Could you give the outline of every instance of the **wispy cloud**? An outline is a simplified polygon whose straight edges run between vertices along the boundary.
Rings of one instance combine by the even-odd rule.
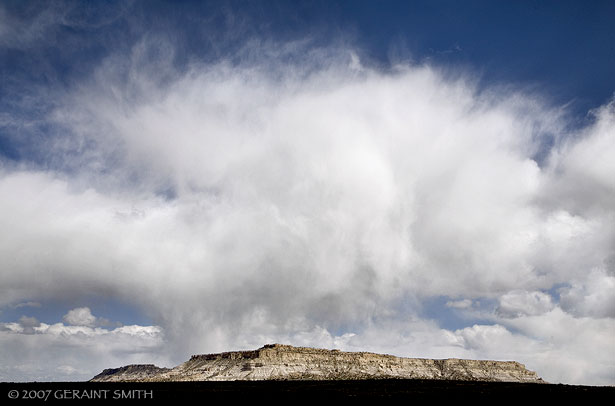
[[[28,302],[23,302],[12,305],[11,307],[15,308],[19,308],[30,307],[39,308],[42,306],[41,303],[32,301],[26,301]]]

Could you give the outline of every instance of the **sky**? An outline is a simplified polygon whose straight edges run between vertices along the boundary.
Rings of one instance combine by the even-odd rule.
[[[137,362],[173,367],[194,354],[257,348],[270,343],[383,353],[406,357],[516,360],[551,383],[615,385],[615,89],[615,4],[611,1],[210,1],[6,1],[0,4],[0,381],[72,381],[89,379],[104,369]]]

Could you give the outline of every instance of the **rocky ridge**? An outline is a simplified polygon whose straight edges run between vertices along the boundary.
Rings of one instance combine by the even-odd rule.
[[[137,382],[188,381],[280,380],[339,380],[362,379],[425,379],[479,381],[528,382],[545,383],[535,372],[527,370],[524,365],[514,361],[489,361],[483,360],[406,358],[365,352],[349,352],[274,344],[270,344],[253,351],[237,351],[212,354],[194,355],[187,361],[171,369],[157,367],[153,365],[131,365],[114,369],[107,369],[90,380],[98,382]]]

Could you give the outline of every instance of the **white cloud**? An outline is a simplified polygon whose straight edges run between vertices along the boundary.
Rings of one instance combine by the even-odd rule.
[[[613,381],[615,369],[615,343],[612,339],[615,335],[615,318],[600,318],[576,317],[557,307],[551,311],[540,315],[519,317],[514,319],[501,319],[502,324],[517,331],[516,337],[531,339],[538,350],[528,352],[524,355],[526,363],[530,364],[548,380],[552,382],[558,382],[597,385],[610,385]],[[516,351],[524,351],[526,344],[519,342]]]
[[[51,337],[67,337],[76,348],[119,340],[118,346],[142,339],[177,363],[192,354],[287,340],[296,344],[327,344],[384,351],[412,351],[412,356],[539,357],[545,346],[530,329],[513,335],[506,324],[554,314],[554,304],[544,292],[563,283],[572,286],[562,293],[563,321],[583,324],[591,331],[551,351],[571,366],[583,361],[582,340],[610,352],[609,343],[591,337],[609,332],[599,317],[609,316],[610,275],[585,276],[614,257],[615,230],[611,162],[615,162],[612,107],[601,108],[594,123],[577,134],[564,134],[565,118],[526,94],[477,92],[469,80],[447,81],[431,67],[403,67],[386,74],[365,66],[353,70],[346,51],[337,58],[323,60],[317,52],[305,54],[295,66],[263,61],[194,65],[186,73],[175,72],[169,62],[147,59],[147,43],[140,43],[131,55],[108,59],[91,83],[82,83],[60,101],[52,121],[66,130],[43,145],[54,170],[19,167],[0,171],[0,256],[3,260],[2,304],[91,293],[110,296],[140,307],[164,329],[167,345],[161,350],[156,341],[131,331],[98,329],[90,311],[74,309],[64,324],[43,325],[20,346],[51,345]],[[419,306],[398,304],[433,296],[462,297],[469,302],[451,302],[450,306],[463,307],[482,297],[498,301],[501,319],[498,325],[447,331],[429,321],[416,319]],[[561,134],[548,162],[540,166],[533,159],[542,131]],[[605,367],[571,379],[586,382],[604,382],[615,364],[607,359]],[[14,350],[20,326],[7,323],[1,333]],[[149,66],[163,67],[163,80]],[[418,332],[404,330],[410,318]],[[563,334],[565,328],[554,326],[553,333]]]
[[[568,312],[575,315],[583,317],[604,317],[615,318],[615,276],[607,274],[605,268],[594,268],[586,276],[571,281],[571,286],[560,289],[560,302],[562,307]]]
[[[615,204],[615,179],[609,175],[615,172],[615,163],[612,158],[615,153],[615,135],[613,129],[615,125],[615,100],[593,111],[596,120],[595,124],[585,129],[578,137],[566,139],[558,149],[554,150],[550,158],[551,182],[546,187],[549,199],[558,200],[556,204],[570,212],[580,212],[586,214],[605,215],[605,212],[612,215]]]
[[[63,318],[64,322],[76,326],[86,326],[91,327],[95,325],[96,321],[96,317],[92,315],[90,309],[86,307],[76,308],[69,311]]]
[[[519,360],[533,357],[543,349],[541,343],[522,335],[515,335],[503,326],[497,324],[493,325],[476,325],[458,330],[454,333],[460,338],[463,347],[467,349],[481,358],[507,360]]]
[[[469,299],[461,299],[463,300],[449,301],[445,304],[447,305],[445,306],[457,309],[468,309],[472,307],[473,303],[473,301]]]
[[[512,291],[499,297],[499,305],[496,311],[499,316],[504,317],[518,317],[524,315],[540,315],[553,309],[554,305],[551,296],[545,293],[534,291],[535,292],[521,291]]]

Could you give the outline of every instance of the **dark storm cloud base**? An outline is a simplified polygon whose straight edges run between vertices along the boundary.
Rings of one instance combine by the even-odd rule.
[[[583,400],[602,399],[615,396],[615,387],[605,387],[552,384],[531,384],[521,383],[391,379],[387,380],[332,381],[253,381],[125,383],[61,382],[0,383],[3,403],[8,405],[20,401],[36,402],[48,401],[102,400],[113,402],[126,400],[131,401],[151,402],[155,400],[177,400],[200,399],[204,401],[236,399],[247,400],[251,399],[268,400],[297,398],[304,399],[350,399],[381,398],[415,400],[452,399],[466,398],[474,400],[489,399],[562,400]]]

